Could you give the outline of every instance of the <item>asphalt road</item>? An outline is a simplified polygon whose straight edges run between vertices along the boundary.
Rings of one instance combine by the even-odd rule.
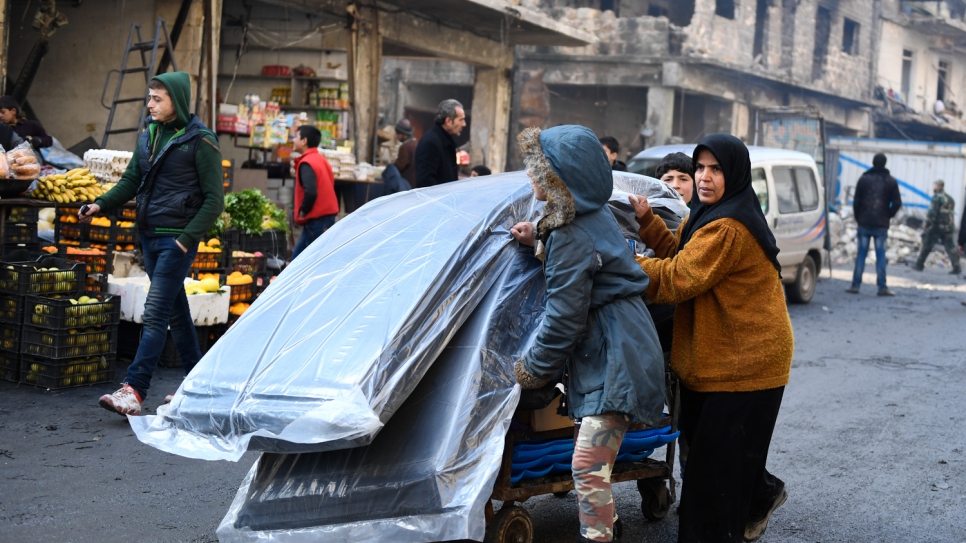
[[[845,294],[851,270],[824,271],[812,304],[789,307],[796,335],[796,355],[769,456],[769,469],[786,481],[790,499],[776,512],[762,542],[966,542],[966,347],[961,323],[966,322],[966,282],[937,269],[919,273],[902,266],[890,266],[890,286],[899,294],[896,298],[875,297],[874,277],[868,274],[862,295]],[[134,541],[140,543],[217,541],[214,532],[256,456],[250,453],[237,463],[193,461],[164,453],[138,443],[125,419],[98,408],[96,398],[116,387],[96,386],[53,392],[0,381],[0,543]],[[578,527],[574,493],[560,499],[550,496],[531,499],[524,504],[533,517],[537,543],[573,541]],[[676,541],[677,519],[673,512],[660,523],[644,522],[635,484],[616,484],[617,509],[625,521],[625,542],[670,543]],[[180,382],[177,370],[160,370],[146,407],[152,410]]]

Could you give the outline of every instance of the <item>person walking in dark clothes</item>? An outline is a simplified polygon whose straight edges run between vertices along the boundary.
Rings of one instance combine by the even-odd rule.
[[[115,187],[78,212],[81,221],[89,222],[96,213],[113,210],[136,197],[138,230],[146,271],[151,281],[143,314],[143,330],[137,352],[120,389],[112,394],[100,396],[101,407],[122,415],[139,415],[168,334],[169,327],[186,375],[202,357],[184,288],[184,282],[201,241],[224,209],[221,157],[217,136],[190,113],[191,91],[189,75],[183,71],[157,75],[148,84],[148,107],[152,120],[139,137],[130,163]]]
[[[466,124],[464,110],[460,102],[450,99],[439,103],[434,127],[425,133],[417,145],[415,154],[416,170],[416,188],[424,188],[457,180],[460,176],[456,159],[456,151],[457,147],[455,137],[461,133]]]
[[[898,211],[902,205],[898,184],[885,167],[887,160],[885,154],[877,153],[873,158],[873,167],[862,175],[857,183],[853,200],[854,217],[858,225],[857,238],[858,248],[852,282],[846,292],[858,295],[871,238],[875,244],[878,296],[894,296],[893,292],[887,288],[886,277],[886,245],[890,220]]]
[[[313,126],[301,125],[293,138],[293,149],[302,154],[296,165],[295,207],[297,211],[295,222],[304,228],[292,254],[292,261],[323,233],[334,225],[335,218],[339,211],[339,205],[334,189],[334,178],[331,166],[325,157],[318,152],[318,146],[321,140],[321,132]]]
[[[640,226],[639,234],[643,242],[656,253],[656,258],[637,257],[638,263],[651,279],[645,295],[653,303],[676,304],[670,365],[681,382],[681,429],[689,445],[687,468],[684,473],[680,507],[679,543],[736,543],[756,540],[763,535],[773,512],[788,498],[784,483],[766,470],[767,456],[794,354],[794,338],[780,275],[777,246],[752,186],[751,164],[747,147],[738,139],[725,133],[706,136],[693,152],[697,202],[693,202],[690,215],[674,235],[651,209],[644,196],[630,197]]]
[[[48,135],[39,121],[26,119],[23,114],[19,104],[12,96],[4,96],[0,98],[0,122],[12,128],[21,139],[29,141],[35,150],[39,150],[53,145],[53,141],[52,137]]]

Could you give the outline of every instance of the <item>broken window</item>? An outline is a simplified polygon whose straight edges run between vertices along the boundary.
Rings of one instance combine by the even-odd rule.
[[[947,87],[949,64],[947,61],[939,61],[938,73],[937,96],[937,100],[945,101],[945,92]]]
[[[600,0],[600,11],[610,11],[614,12],[615,16],[619,15],[619,6],[620,0]]]
[[[903,102],[907,104],[911,103],[912,78],[913,60],[913,52],[909,50],[903,50],[902,55],[901,96]]]
[[[785,69],[792,68],[794,61],[794,32],[796,15],[797,15],[798,0],[782,0],[781,29],[781,55],[780,66]]]
[[[621,6],[621,13],[622,17],[630,18],[646,16],[651,17],[666,17],[670,23],[680,27],[685,27],[689,25],[694,13],[695,4],[694,0],[651,0],[647,2],[624,2]]]
[[[734,19],[735,15],[735,0],[716,0],[715,5],[715,14],[722,17],[730,19]]]
[[[826,61],[831,28],[832,13],[829,9],[819,6],[817,9],[815,25],[815,40],[813,54],[812,79],[815,80],[822,78]]]
[[[756,59],[764,53],[765,30],[765,26],[767,22],[768,11],[767,11],[769,0],[757,0],[755,28],[753,47],[753,59]]]
[[[859,34],[860,26],[857,22],[847,18],[845,18],[843,28],[842,50],[847,54],[852,55],[858,55]]]

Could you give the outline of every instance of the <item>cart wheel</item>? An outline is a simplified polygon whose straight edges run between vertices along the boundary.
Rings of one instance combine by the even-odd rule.
[[[484,543],[533,543],[533,525],[529,514],[522,506],[503,506],[487,527],[485,536]]]
[[[670,508],[670,493],[662,479],[644,479],[637,481],[638,485],[638,489],[641,496],[641,508],[643,516],[650,521],[660,521],[666,516]]]

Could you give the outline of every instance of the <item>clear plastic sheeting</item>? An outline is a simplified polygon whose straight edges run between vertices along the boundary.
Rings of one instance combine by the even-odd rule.
[[[539,214],[525,173],[518,172],[446,184],[380,198],[341,220],[286,269],[192,371],[163,415],[131,418],[132,427],[141,441],[165,451],[193,458],[238,460],[246,450],[285,453],[321,452],[368,445],[407,398],[518,251],[508,229],[519,220],[534,220]],[[675,212],[687,209],[674,191],[655,179],[625,173],[615,174],[615,193],[610,202],[629,239],[636,236],[636,222],[626,196],[631,193],[647,196],[653,207]],[[518,315],[507,315],[502,323],[509,327]]]
[[[184,381],[164,416],[132,418],[132,426],[141,441],[165,451],[193,458],[238,460],[247,449],[290,453],[341,449],[368,444],[410,393],[488,289],[515,246],[508,229],[516,222],[534,217],[534,202],[524,174],[509,174],[402,193],[378,199],[340,221],[316,241],[287,268],[204,357]]]
[[[297,454],[264,453],[253,467],[216,534],[222,542],[376,542],[411,543],[465,539],[483,540],[485,529],[484,508],[492,490],[501,461],[505,435],[521,392],[512,375],[512,365],[532,343],[543,317],[545,285],[540,264],[528,249],[514,252],[493,287],[429,369],[418,386],[370,445],[345,450]]]

